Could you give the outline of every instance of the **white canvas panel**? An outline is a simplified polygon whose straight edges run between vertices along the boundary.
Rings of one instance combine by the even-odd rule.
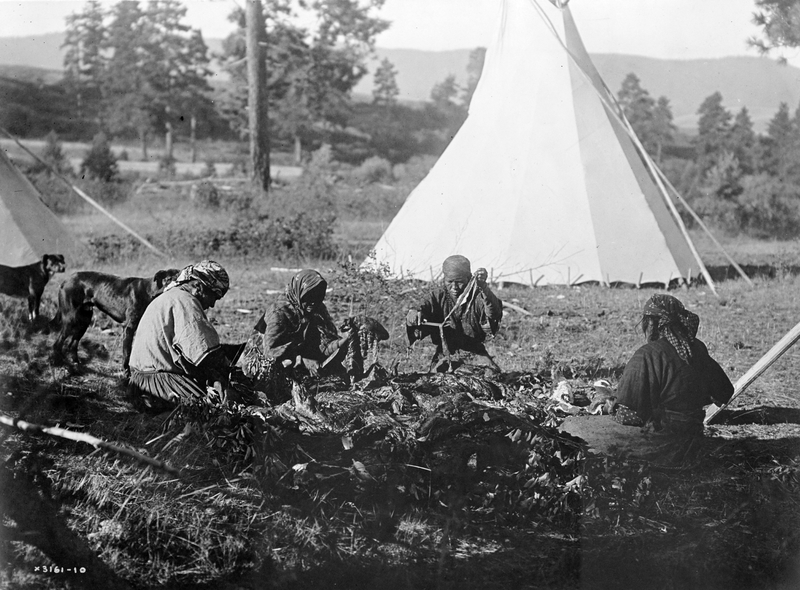
[[[394,274],[429,280],[438,275],[443,259],[454,253],[469,257],[474,268],[486,267],[493,279],[539,285],[584,282],[664,282],[699,271],[685,237],[618,121],[610,116],[602,96],[604,85],[583,46],[567,8],[559,9],[546,0],[503,0],[495,39],[488,49],[483,71],[466,121],[427,177],[416,187],[375,247],[377,263],[388,265]]]
[[[0,150],[0,265],[14,267],[23,266],[40,261],[45,254],[67,254],[74,251],[74,241],[57,217],[52,213],[42,201],[38,191],[30,182],[13,164],[4,151]]]

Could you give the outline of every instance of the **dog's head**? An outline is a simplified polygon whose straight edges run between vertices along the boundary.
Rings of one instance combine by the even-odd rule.
[[[152,280],[152,287],[154,297],[162,292],[167,285],[176,279],[180,272],[180,269],[164,269],[156,272]]]
[[[66,267],[64,255],[59,254],[44,254],[42,261],[43,268],[48,275],[52,276],[53,274],[65,272]]]

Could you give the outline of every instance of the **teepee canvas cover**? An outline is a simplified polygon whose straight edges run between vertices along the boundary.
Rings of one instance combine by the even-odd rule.
[[[42,201],[38,191],[10,160],[4,150],[0,150],[0,265],[12,267],[24,266],[40,261],[45,254],[68,254],[74,250],[74,241],[59,220]]]
[[[463,254],[471,260],[473,269],[484,266],[495,280],[531,284],[572,284],[585,281],[638,283],[657,282],[698,275],[700,268],[686,239],[625,130],[598,94],[610,96],[581,41],[568,7],[558,8],[546,0],[503,0],[499,28],[487,51],[482,76],[473,97],[468,118],[429,174],[412,192],[375,247],[376,260],[364,264],[387,264],[394,275],[426,279],[438,275],[443,259],[452,254]]]

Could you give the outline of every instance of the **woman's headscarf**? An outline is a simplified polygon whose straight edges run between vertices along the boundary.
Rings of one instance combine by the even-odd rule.
[[[688,363],[692,359],[691,346],[696,338],[700,318],[695,314],[685,309],[684,305],[675,297],[664,294],[658,294],[651,297],[644,306],[643,315],[655,319],[659,335],[665,337],[675,349],[679,356]]]
[[[286,297],[288,301],[300,316],[306,315],[304,304],[311,303],[321,303],[324,299],[327,288],[327,283],[320,273],[314,270],[307,269],[299,272],[292,277],[286,288]]]
[[[229,288],[229,278],[227,273],[223,267],[217,262],[210,260],[205,260],[194,265],[190,265],[181,270],[177,278],[163,290],[166,291],[196,279],[206,287],[220,300],[227,292]]]

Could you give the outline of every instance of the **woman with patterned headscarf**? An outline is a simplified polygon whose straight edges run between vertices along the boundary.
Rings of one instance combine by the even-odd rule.
[[[327,283],[320,273],[314,270],[303,270],[293,276],[286,288],[284,297],[275,303],[256,324],[254,332],[246,346],[241,360],[244,374],[256,381],[256,388],[265,392],[272,402],[284,401],[291,388],[291,376],[296,375],[323,375],[345,372],[342,362],[347,354],[347,346],[355,335],[353,330],[346,330],[340,335],[324,303],[327,287]]]
[[[637,350],[626,366],[617,390],[618,405],[614,420],[631,425],[652,423],[655,429],[682,435],[701,435],[703,429],[704,407],[712,403],[722,405],[732,397],[733,386],[720,365],[710,357],[705,344],[696,337],[700,317],[686,309],[677,298],[664,294],[656,294],[648,300],[643,309],[642,327],[647,343]]]
[[[473,276],[469,259],[460,255],[453,255],[444,260],[442,268],[443,279],[416,308],[409,310],[406,321],[409,344],[429,336],[436,347],[433,362],[438,361],[445,352],[452,353],[463,351],[471,355],[471,360],[498,368],[486,350],[484,342],[488,334],[494,335],[498,331],[503,312],[503,305],[487,285],[488,274],[484,268],[477,269]],[[438,365],[436,370],[448,370],[455,368],[448,363]]]
[[[229,277],[224,268],[216,262],[207,260],[183,269],[175,280],[166,287],[163,293],[152,301],[145,310],[134,336],[130,360],[131,372],[129,387],[136,400],[143,402],[146,407],[156,411],[173,407],[179,404],[208,399],[208,385],[215,385],[221,397],[228,366],[217,332],[206,316],[206,311],[225,295],[229,287]]]

